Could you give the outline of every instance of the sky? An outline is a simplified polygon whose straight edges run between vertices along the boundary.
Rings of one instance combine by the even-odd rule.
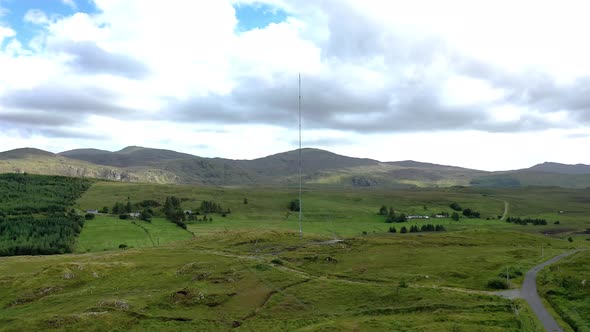
[[[30,146],[54,152],[90,147],[114,151],[130,145],[169,149],[207,157],[252,159],[298,148],[298,78],[301,74],[302,146],[324,149],[344,155],[388,161],[415,160],[487,170],[521,169],[546,161],[590,164],[590,45],[588,41],[590,3],[586,1],[500,0],[397,1],[323,0],[166,0],[0,0],[0,151]]]

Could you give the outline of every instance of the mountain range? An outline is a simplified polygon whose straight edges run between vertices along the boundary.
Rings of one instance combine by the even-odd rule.
[[[214,185],[261,185],[294,184],[298,182],[299,166],[299,150],[294,150],[252,160],[238,160],[219,158],[206,158],[169,150],[131,146],[115,152],[95,149],[76,149],[55,154],[34,148],[24,148],[0,152],[0,173],[17,172],[97,178],[116,181]],[[343,156],[324,150],[306,148],[301,150],[303,179],[306,184],[354,187],[382,187],[386,188],[444,186],[515,187],[524,186],[556,186],[580,188],[590,187],[590,165],[568,165],[548,162],[525,169],[510,171],[492,172],[413,161],[382,162],[376,160]]]

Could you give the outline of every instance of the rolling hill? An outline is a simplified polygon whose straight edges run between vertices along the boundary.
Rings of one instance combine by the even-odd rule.
[[[169,150],[131,146],[115,152],[95,149],[79,149],[61,152],[57,154],[33,148],[16,149],[0,153],[0,172],[25,172],[41,174],[89,177],[116,181],[214,185],[291,185],[298,182],[299,164],[299,150],[294,150],[251,160],[238,160],[219,158],[206,158]],[[579,188],[590,187],[590,165],[568,165],[553,163],[543,163],[527,169],[501,172],[489,172],[452,166],[412,161],[383,162],[371,159],[349,157],[318,149],[306,148],[301,150],[304,182],[308,184],[342,187],[380,187],[384,188],[470,186],[491,187],[540,186],[557,186]]]
[[[553,173],[566,174],[590,174],[590,165],[578,164],[572,165],[550,162],[546,162],[544,163],[535,165],[527,169],[528,171],[541,172]]]

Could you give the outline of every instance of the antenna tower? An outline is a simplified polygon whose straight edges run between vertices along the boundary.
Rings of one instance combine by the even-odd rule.
[[[299,157],[299,234],[302,238],[302,154],[301,131],[302,126],[301,123],[301,75],[299,72],[298,79],[298,104],[299,126],[299,151],[298,149]]]

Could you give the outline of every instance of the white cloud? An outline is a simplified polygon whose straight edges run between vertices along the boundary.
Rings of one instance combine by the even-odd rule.
[[[25,14],[23,20],[30,23],[37,24],[46,24],[50,23],[50,21],[47,16],[42,10],[36,9],[29,9]]]
[[[77,8],[77,6],[74,0],[61,0],[62,3],[67,6],[74,10],[78,9]]]
[[[4,40],[15,36],[16,34],[16,33],[13,29],[5,27],[0,26],[0,47],[1,47]]]
[[[94,0],[99,11],[94,14],[81,13],[49,19],[43,11],[30,9],[23,19],[44,28],[25,48],[15,37],[18,31],[0,26],[0,101],[8,96],[28,96],[49,85],[59,86],[64,97],[76,100],[74,94],[83,87],[91,94],[98,90],[110,97],[104,102],[120,111],[106,112],[103,106],[83,105],[77,126],[89,131],[98,124],[105,129],[105,141],[82,141],[100,147],[139,144],[228,157],[250,158],[294,148],[291,137],[296,137],[296,73],[303,73],[304,125],[314,129],[309,133],[311,141],[337,142],[339,138],[350,138],[334,146],[337,152],[381,159],[420,159],[489,169],[516,162],[519,152],[523,163],[531,164],[544,150],[523,151],[525,142],[533,145],[531,130],[541,131],[543,145],[550,139],[580,147],[584,139],[568,140],[567,131],[590,129],[590,106],[586,107],[587,83],[583,80],[590,76],[590,47],[584,43],[590,22],[583,16],[589,9],[585,1],[548,2],[527,0],[516,3],[506,0],[493,2],[458,0],[435,2],[423,0],[408,2],[371,1],[217,0],[189,1]],[[237,32],[238,21],[232,4],[252,4],[258,2],[281,8],[290,15],[286,21],[245,32]],[[491,145],[473,159],[450,159],[445,146],[466,140],[474,146]],[[0,107],[0,114],[26,111],[22,106]],[[208,130],[222,126],[232,129],[221,133]],[[554,155],[566,161],[567,148]],[[498,159],[496,153],[505,153],[508,148],[510,158]],[[134,65],[137,70],[124,70],[119,64]],[[58,142],[71,148],[74,144],[64,139]],[[514,146],[497,146],[516,139]],[[210,148],[193,148],[206,141]],[[61,0],[75,9],[75,1]],[[386,145],[393,149],[369,148]],[[2,142],[0,150],[10,144]]]

